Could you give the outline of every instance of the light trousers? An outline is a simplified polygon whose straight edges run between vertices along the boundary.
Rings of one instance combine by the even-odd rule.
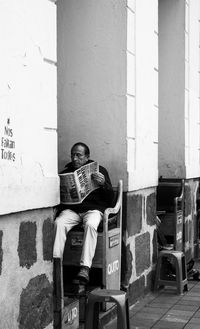
[[[95,210],[91,210],[84,213],[77,213],[71,210],[67,209],[62,211],[55,221],[55,235],[53,251],[53,257],[62,259],[66,240],[67,238],[67,233],[76,225],[83,221],[84,232],[82,252],[80,261],[80,265],[91,267],[93,258],[95,253],[97,241],[97,229],[103,216],[102,212]]]

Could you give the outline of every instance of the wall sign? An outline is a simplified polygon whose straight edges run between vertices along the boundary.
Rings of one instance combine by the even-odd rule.
[[[115,261],[109,264],[108,263],[107,271],[108,275],[110,275],[115,272],[119,271],[119,260],[115,260]]]
[[[119,245],[120,241],[120,234],[116,234],[116,235],[109,237],[109,248],[115,247],[115,246]]]
[[[1,138],[1,153],[0,158],[3,160],[14,161],[16,160],[15,149],[15,141],[13,140],[14,136],[13,131],[10,120],[10,118],[7,118],[7,120],[6,124],[3,129],[4,129],[3,134]]]

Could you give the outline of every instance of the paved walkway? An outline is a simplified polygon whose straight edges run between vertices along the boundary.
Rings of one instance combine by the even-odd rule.
[[[154,294],[150,294],[130,308],[130,329],[178,329],[182,328],[187,329],[200,329],[200,281],[189,281],[188,286],[189,290],[181,295],[177,295],[175,288],[169,288],[160,290]],[[116,318],[113,321],[106,325],[106,329],[116,329],[117,325]]]

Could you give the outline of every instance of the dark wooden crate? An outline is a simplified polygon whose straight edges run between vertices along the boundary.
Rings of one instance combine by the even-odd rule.
[[[79,300],[68,297],[64,297],[64,307],[62,310],[62,329],[78,329],[79,327]]]

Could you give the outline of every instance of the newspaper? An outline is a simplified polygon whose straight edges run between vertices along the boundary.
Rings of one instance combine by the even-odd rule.
[[[97,162],[92,162],[90,163],[85,165],[81,167],[75,171],[70,173],[59,174],[60,178],[60,199],[62,204],[80,204],[91,192],[99,187],[99,186],[95,181],[91,179],[91,174],[99,172],[99,166]]]

